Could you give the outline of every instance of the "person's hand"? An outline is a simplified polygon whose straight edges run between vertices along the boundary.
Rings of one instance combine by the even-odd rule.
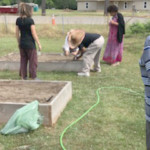
[[[68,51],[63,48],[64,55],[67,56],[69,55],[69,51]]]
[[[76,56],[78,53],[78,51],[74,51],[76,52],[71,52],[72,55]]]
[[[77,58],[79,57],[75,56],[73,57],[73,61],[75,61],[79,59]]]
[[[76,61],[80,59],[83,55],[82,51],[81,53],[80,51],[78,54],[74,56],[73,60]]]
[[[41,44],[38,44],[39,49],[41,52],[42,48]]]
[[[84,46],[81,50],[81,53],[83,53],[87,50],[86,49]]]
[[[118,23],[119,22],[116,22],[112,20],[111,19],[110,24],[116,25],[117,27]]]
[[[113,24],[115,22],[112,20],[110,20],[110,24]]]

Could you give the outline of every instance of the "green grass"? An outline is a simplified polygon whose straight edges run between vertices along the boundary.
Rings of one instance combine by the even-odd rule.
[[[75,15],[84,16],[96,16],[101,15],[104,13],[102,12],[86,12],[85,10],[85,12],[74,10],[70,10],[56,9],[55,10],[51,9],[46,9],[46,15],[48,16],[52,16],[54,14],[56,16],[62,16],[60,15],[69,16],[77,16]],[[39,11],[35,12],[34,11],[34,15],[41,15],[42,13],[40,8]]]
[[[40,39],[42,46],[43,51],[46,52],[53,52],[55,49],[55,52],[60,52],[64,41],[63,39],[55,39],[44,38]],[[11,52],[18,52],[19,50],[18,51],[18,46],[15,38],[11,37],[7,38],[9,37],[3,37],[5,38],[1,38],[1,42],[2,42],[0,45],[0,49],[2,50],[0,54],[0,56],[2,56],[6,55]],[[6,43],[9,42],[9,44]],[[59,44],[56,44],[57,43]]]
[[[88,32],[99,33],[104,36],[107,36],[108,26],[100,25],[66,25],[64,26],[64,30],[62,30],[62,26],[60,25],[55,26],[49,25],[36,25],[37,34],[38,34],[42,47],[42,51],[47,52],[60,52],[62,48],[66,34],[70,29],[82,29]],[[8,32],[6,32],[6,31],[3,24],[0,24],[0,43],[1,41],[0,48],[1,51],[0,56],[2,56],[7,54],[10,52],[16,52],[18,51],[18,47],[17,42],[14,36],[15,36],[15,25],[11,24],[8,25]],[[99,30],[102,28],[104,30]]]
[[[112,67],[102,62],[101,61],[102,73],[91,73],[91,77],[87,78],[83,78],[77,77],[76,73],[70,72],[71,73],[59,72],[38,72],[38,77],[43,80],[67,80],[72,81],[73,87],[73,97],[59,119],[54,128],[41,126],[38,130],[26,134],[10,135],[6,136],[0,135],[0,149],[7,150],[13,150],[17,147],[23,145],[29,145],[31,150],[61,150],[59,139],[60,135],[64,128],[85,112],[88,108],[96,102],[97,98],[95,93],[97,88],[107,86],[118,86],[130,88],[144,95],[144,88],[141,80],[138,62],[142,52],[145,37],[139,35],[133,36],[126,35],[125,40],[125,47],[123,57],[123,61],[120,66]],[[123,91],[117,90],[108,90],[110,89],[100,91],[101,101],[99,105],[83,119],[69,130],[64,137],[64,144],[67,150],[142,150],[146,149],[145,144],[145,123],[144,100],[144,96],[143,97]],[[47,52],[47,48],[52,52],[58,52],[62,45],[63,41],[63,36],[59,38],[55,38],[41,37],[40,39],[43,46],[43,51]],[[0,55],[2,55],[13,51],[17,51],[17,47],[14,37],[10,36],[9,38],[1,37],[2,45],[0,43]],[[0,79],[19,79],[18,72],[2,71],[4,72],[0,72]],[[99,29],[101,33],[103,29]],[[103,56],[104,49],[103,48],[102,54]],[[6,43],[12,43],[10,45]]]
[[[65,9],[67,10],[59,9],[61,10],[57,9],[53,10],[54,9],[46,9],[46,15],[48,16],[52,16],[54,14],[56,16],[63,16],[61,15],[66,16],[103,16],[104,14],[104,12],[102,11],[90,11],[92,12],[88,11],[83,11],[71,10]],[[136,13],[132,14],[134,13],[131,11],[121,11],[121,13],[125,16],[133,16],[133,15],[137,17],[146,17],[150,16],[149,13],[149,11],[140,11]],[[40,11],[34,12],[34,15],[41,15],[42,13],[41,14],[41,9],[38,10]]]

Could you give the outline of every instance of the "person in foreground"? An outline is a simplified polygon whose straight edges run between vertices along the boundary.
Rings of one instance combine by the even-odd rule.
[[[35,28],[34,20],[31,18],[33,10],[33,8],[27,4],[23,3],[20,4],[20,10],[19,8],[20,17],[17,18],[16,23],[16,36],[18,44],[20,51],[20,73],[21,79],[26,80],[27,78],[27,65],[29,60],[29,77],[32,79],[37,80],[37,54],[35,40],[37,43],[40,51],[41,49],[41,45],[38,38]]]
[[[145,105],[146,121],[146,140],[147,150],[150,150],[150,37],[149,35],[146,39],[144,47],[144,49],[143,53],[139,62],[141,72],[141,76],[145,87]]]
[[[109,34],[107,43],[103,58],[104,61],[112,65],[113,66],[119,65],[122,60],[123,46],[123,37],[125,33],[125,24],[124,19],[121,13],[118,12],[118,10],[117,6],[113,5],[112,5],[107,8],[107,12],[110,13],[111,16],[113,16],[111,21],[109,23]]]
[[[71,30],[73,31],[69,32],[68,39],[69,48],[72,49],[79,48],[79,52],[80,50],[83,54],[83,66],[81,72],[78,73],[78,76],[90,76],[90,70],[94,61],[94,67],[93,71],[96,72],[101,72],[100,63],[100,56],[101,50],[103,46],[104,42],[104,37],[98,34],[92,33],[86,33],[85,31],[81,30]]]

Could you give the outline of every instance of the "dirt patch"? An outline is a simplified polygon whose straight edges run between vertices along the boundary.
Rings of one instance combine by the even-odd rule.
[[[0,102],[16,102],[20,103],[24,102],[28,103],[32,101],[37,100],[41,103],[47,103],[51,101],[60,91],[65,85],[67,83],[61,82],[34,82],[26,81],[28,82],[14,81],[0,81]]]
[[[73,56],[72,55],[68,56],[64,56],[63,54],[55,54],[45,53],[41,53],[40,57],[39,55],[38,58],[38,62],[47,62],[62,61],[71,61],[73,60]],[[19,62],[20,60],[20,54],[18,53],[11,53],[5,56],[1,57],[0,56],[0,61]]]

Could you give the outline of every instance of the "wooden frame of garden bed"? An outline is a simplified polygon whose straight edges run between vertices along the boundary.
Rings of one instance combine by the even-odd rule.
[[[73,72],[78,72],[82,70],[83,60],[74,61],[70,60],[56,60],[58,61],[42,62],[38,62],[38,71],[45,71],[47,72],[56,71]],[[20,68],[20,62],[18,61],[0,61],[0,70],[3,71],[3,70],[18,71]],[[48,54],[49,55],[54,55],[55,58],[55,55],[57,55],[57,54]],[[58,54],[58,56],[59,55],[61,54]]]
[[[47,126],[53,126],[57,121],[62,112],[65,108],[67,104],[72,98],[72,83],[69,81],[31,81],[27,81],[9,80],[0,80],[0,84],[2,82],[10,82],[10,81],[15,83],[16,82],[25,83],[25,84],[29,82],[34,84],[35,83],[39,83],[39,84],[43,82],[47,82],[47,83],[51,82],[56,83],[56,84],[61,82],[64,83],[65,83],[65,85],[51,101],[47,103],[39,103],[39,112],[40,112],[42,116],[44,116],[43,124]],[[0,123],[6,123],[16,110],[27,104],[27,103],[8,102],[7,102],[0,102]],[[5,91],[8,92],[10,91]]]

